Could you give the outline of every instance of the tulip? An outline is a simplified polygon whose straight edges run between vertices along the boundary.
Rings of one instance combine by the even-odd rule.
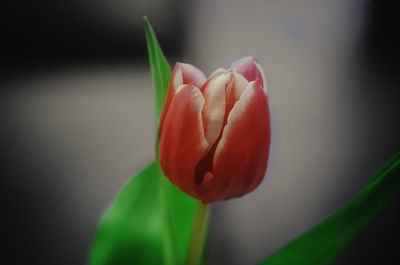
[[[263,180],[267,166],[270,143],[270,121],[266,86],[264,74],[262,69],[254,57],[246,57],[232,63],[231,68],[227,70],[221,68],[212,73],[208,79],[200,70],[189,64],[177,63],[173,71],[159,126],[159,134],[160,138],[159,151],[160,165],[167,178],[184,192],[206,204],[235,197],[241,196],[255,189]]]

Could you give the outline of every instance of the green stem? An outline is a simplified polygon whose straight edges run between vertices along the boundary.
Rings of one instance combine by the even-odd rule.
[[[198,201],[191,236],[188,250],[185,265],[198,265],[202,257],[208,224],[209,214],[208,208],[208,204],[204,204]]]

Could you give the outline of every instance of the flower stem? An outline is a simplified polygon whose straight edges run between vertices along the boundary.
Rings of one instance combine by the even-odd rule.
[[[198,201],[192,231],[188,250],[185,265],[199,265],[201,259],[205,244],[205,240],[207,232],[208,222],[209,217],[208,204],[204,204],[200,201]]]

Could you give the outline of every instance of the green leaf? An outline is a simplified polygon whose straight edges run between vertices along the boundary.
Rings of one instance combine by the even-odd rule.
[[[373,175],[362,192],[348,204],[336,212],[324,221],[303,234],[281,249],[270,256],[261,263],[263,265],[284,265],[288,264],[299,265],[319,265],[330,264],[340,253],[357,235],[384,207],[400,190],[400,153],[397,153],[394,157]]]
[[[94,265],[164,264],[168,265],[183,264],[188,247],[197,201],[181,191],[167,180],[160,168],[157,158],[130,180],[121,191],[114,202],[104,215],[96,232],[90,253],[89,264]],[[156,116],[157,124],[159,119],[166,95],[171,75],[171,71],[158,43],[154,33],[146,17],[144,20],[147,44],[149,51],[150,64],[153,76],[156,104]]]
[[[163,175],[157,162],[153,161],[129,181],[121,191],[112,205],[105,214],[97,230],[90,254],[90,265],[167,264],[174,265],[183,263],[187,251],[194,214],[196,201],[182,192],[170,183]]]
[[[115,201],[105,214],[99,226],[95,236],[90,255],[90,264],[95,265],[100,265],[111,264],[115,265],[122,264],[164,264],[163,242],[162,237],[164,233],[163,228],[163,217],[160,180],[161,174],[157,163],[153,161],[128,182],[118,195]]]
[[[159,121],[166,97],[171,76],[172,73],[169,65],[160,47],[153,29],[148,21],[147,17],[144,17],[144,24],[146,40],[149,56],[150,65],[152,73],[155,98],[156,124],[156,128],[158,128]],[[158,149],[159,145],[158,132],[156,132],[156,142],[155,147],[156,157],[158,160]]]
[[[163,175],[162,181],[164,194],[165,194],[165,205],[167,214],[170,221],[171,228],[172,234],[172,239],[175,241],[179,264],[183,264],[189,245],[190,238],[196,210],[197,203],[198,201],[184,193],[174,185]]]
[[[144,22],[145,32],[147,44],[149,55],[150,66],[152,71],[153,80],[155,95],[156,121],[158,124],[167,93],[170,79],[171,77],[171,70],[169,65],[160,47],[154,32],[147,18],[148,17],[144,17]]]

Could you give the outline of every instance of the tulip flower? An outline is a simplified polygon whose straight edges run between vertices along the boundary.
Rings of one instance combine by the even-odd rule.
[[[235,197],[241,196],[255,189],[263,180],[267,166],[270,143],[270,123],[266,84],[262,68],[254,57],[246,57],[232,63],[231,68],[227,70],[221,68],[212,73],[208,79],[200,70],[189,64],[177,63],[173,71],[159,126],[159,134],[160,138],[159,151],[161,168],[168,179],[184,192],[206,204]]]

